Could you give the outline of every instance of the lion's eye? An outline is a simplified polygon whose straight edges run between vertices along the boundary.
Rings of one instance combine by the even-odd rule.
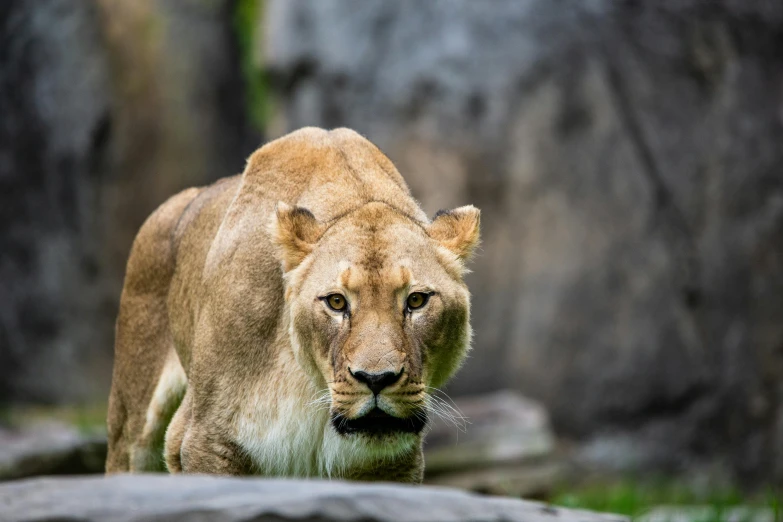
[[[346,300],[344,296],[340,294],[332,294],[326,297],[326,301],[328,305],[332,310],[337,311],[343,311],[346,307]]]
[[[424,306],[427,302],[429,298],[429,295],[421,292],[414,292],[408,296],[407,301],[407,306],[409,310],[413,310],[418,309]]]

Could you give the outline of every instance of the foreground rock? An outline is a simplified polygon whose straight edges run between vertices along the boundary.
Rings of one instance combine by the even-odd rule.
[[[0,485],[0,520],[31,521],[59,519],[86,521],[194,520],[208,521],[283,520],[349,520],[402,522],[407,521],[510,521],[541,522],[572,521],[577,522],[622,521],[621,517],[582,511],[552,508],[542,504],[511,499],[483,497],[443,488],[317,481],[292,481],[189,476],[124,475],[105,478],[76,478],[27,480]]]
[[[11,428],[0,427],[0,481],[44,475],[99,473],[103,471],[106,454],[106,437],[103,433],[86,434],[67,424],[52,421],[30,424],[23,427]],[[0,509],[0,519],[2,519],[2,509]]]

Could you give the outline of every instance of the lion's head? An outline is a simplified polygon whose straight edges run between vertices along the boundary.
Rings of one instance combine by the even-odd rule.
[[[319,402],[329,405],[334,429],[342,435],[379,439],[419,433],[426,425],[432,390],[443,385],[457,370],[469,349],[471,334],[469,293],[462,279],[465,263],[479,240],[479,211],[472,205],[437,214],[431,223],[422,222],[385,202],[368,202],[329,222],[320,222],[306,209],[279,203],[273,232],[285,274],[287,307],[290,319],[290,334],[298,362],[308,371],[323,394]]]

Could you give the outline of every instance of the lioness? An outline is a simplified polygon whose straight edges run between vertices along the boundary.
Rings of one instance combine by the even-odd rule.
[[[267,144],[250,157],[243,175],[179,193],[156,210],[141,228],[130,254],[117,323],[114,370],[108,415],[109,448],[106,472],[158,470],[223,474],[247,474],[420,482],[423,474],[422,433],[433,405],[430,391],[443,385],[460,365],[470,345],[469,294],[463,280],[464,264],[479,240],[479,211],[471,206],[438,213],[431,223],[411,196],[405,182],[388,158],[367,140],[349,129],[326,130],[306,128]]]

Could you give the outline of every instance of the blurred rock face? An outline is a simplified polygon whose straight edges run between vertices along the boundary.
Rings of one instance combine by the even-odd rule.
[[[258,144],[247,122],[238,59],[231,31],[230,2],[124,0],[116,1],[48,0],[40,2],[9,0],[0,4],[0,402],[13,399],[58,402],[103,396],[110,380],[114,322],[127,253],[138,226],[155,207],[178,190],[242,171],[245,157]]]
[[[107,353],[106,346],[96,346],[96,341],[110,343],[111,321],[95,324],[94,319],[104,304],[102,269],[97,258],[99,246],[95,240],[99,194],[97,181],[106,173],[101,172],[111,126],[109,84],[105,53],[101,45],[96,11],[86,2],[47,2],[45,9],[34,8],[29,2],[11,1],[0,6],[0,171],[0,294],[0,396],[52,397],[72,386],[84,389],[89,383],[58,383],[101,351]]]
[[[511,386],[542,400],[552,409],[555,426],[563,433],[594,441],[586,455],[608,459],[600,449],[627,440],[625,462],[681,466],[695,459],[721,457],[740,474],[783,478],[783,135],[783,5],[771,2],[641,2],[524,0],[486,3],[466,1],[378,2],[270,0],[266,11],[267,59],[282,105],[279,132],[309,125],[353,127],[379,144],[398,166],[427,211],[473,203],[482,209],[483,247],[468,281],[474,297],[475,349],[451,391],[466,393]]]

